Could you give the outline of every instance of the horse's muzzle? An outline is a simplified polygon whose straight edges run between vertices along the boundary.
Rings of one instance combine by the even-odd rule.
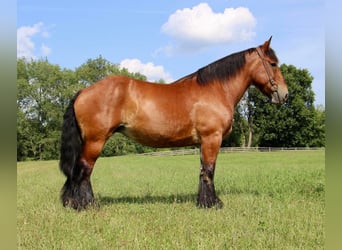
[[[289,96],[287,89],[286,91],[282,91],[279,87],[278,90],[273,92],[271,96],[271,102],[277,104],[283,104],[288,98],[288,94]]]

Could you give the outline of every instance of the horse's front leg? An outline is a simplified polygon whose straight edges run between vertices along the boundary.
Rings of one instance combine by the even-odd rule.
[[[218,134],[202,140],[201,149],[201,166],[199,180],[199,186],[197,202],[197,206],[201,208],[209,208],[214,207],[221,208],[223,205],[222,201],[217,197],[214,184],[214,177],[216,161],[217,156],[222,141],[222,137]]]

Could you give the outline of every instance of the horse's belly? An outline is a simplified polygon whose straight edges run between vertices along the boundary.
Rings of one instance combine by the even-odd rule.
[[[174,129],[176,130],[168,130],[162,129],[158,130],[153,128],[143,128],[139,129],[126,127],[120,131],[122,133],[128,137],[142,144],[147,146],[159,148],[172,147],[179,147],[193,145],[200,143],[194,130],[188,129],[189,131],[180,130]]]

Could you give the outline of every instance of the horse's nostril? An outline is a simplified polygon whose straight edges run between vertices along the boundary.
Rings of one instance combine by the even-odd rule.
[[[285,102],[288,98],[288,94],[289,93],[285,94],[284,98],[285,100]]]

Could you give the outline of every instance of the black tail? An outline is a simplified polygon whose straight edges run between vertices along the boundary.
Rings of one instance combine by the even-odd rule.
[[[72,179],[75,165],[79,159],[82,151],[82,141],[79,127],[75,116],[74,107],[74,103],[76,99],[80,93],[80,90],[71,100],[69,104],[63,117],[63,121],[61,139],[60,157],[60,161],[59,165],[61,170],[68,178]]]

